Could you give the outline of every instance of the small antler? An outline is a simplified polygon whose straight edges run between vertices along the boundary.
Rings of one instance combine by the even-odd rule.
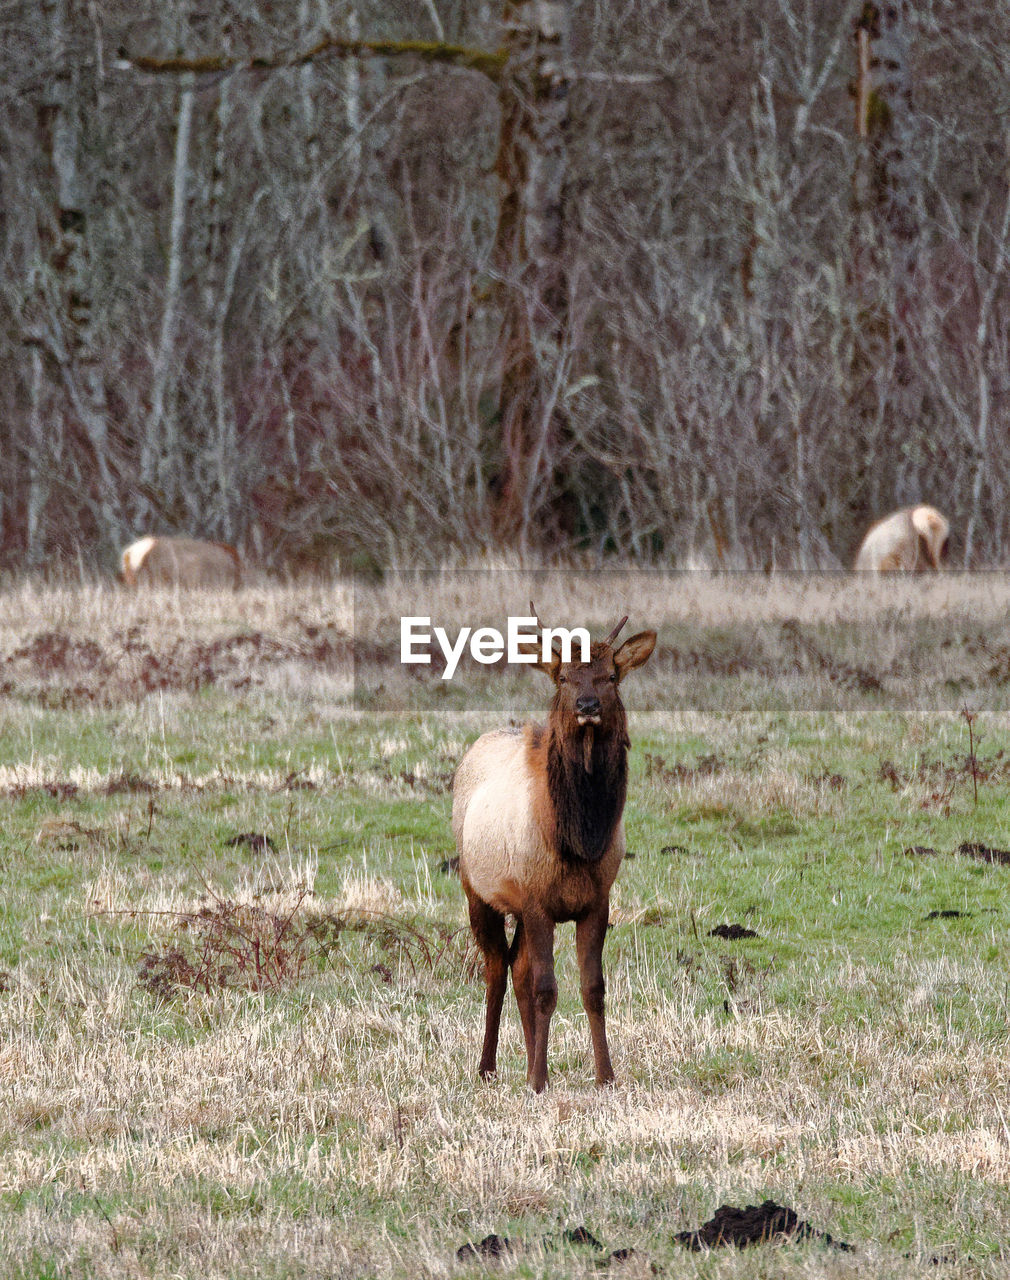
[[[625,615],[617,624],[603,642],[606,645],[612,645],[617,636],[628,620],[628,615]]]
[[[543,625],[540,620],[534,604],[532,600],[530,600],[530,611],[536,621],[538,628],[542,630],[543,629]]]

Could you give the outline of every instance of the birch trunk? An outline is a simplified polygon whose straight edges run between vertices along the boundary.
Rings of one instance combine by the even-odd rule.
[[[141,459],[141,477],[146,486],[157,494],[163,504],[170,505],[181,488],[178,428],[172,394],[175,372],[176,342],[186,224],[186,196],[190,163],[190,143],[194,99],[193,76],[187,73],[184,78],[178,109],[173,172],[173,191],[168,269],[159,341],[152,376],[151,409]]]

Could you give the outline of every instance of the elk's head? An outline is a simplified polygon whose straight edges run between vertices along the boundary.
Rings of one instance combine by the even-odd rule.
[[[911,521],[919,542],[918,559],[919,567],[939,570],[945,567],[948,559],[950,526],[946,518],[937,510],[929,506],[920,506],[912,510]]]
[[[547,673],[555,685],[555,695],[551,710],[552,718],[556,718],[571,732],[592,725],[604,734],[625,728],[625,714],[619,691],[620,682],[628,672],[645,663],[653,651],[656,641],[656,631],[645,631],[637,634],[615,648],[616,639],[627,620],[625,616],[605,639],[591,643],[589,660],[583,663],[577,655],[577,646],[573,645],[571,661],[564,662],[559,640],[555,639],[549,659],[545,661],[538,647],[536,666]],[[534,652],[532,645],[525,651]]]

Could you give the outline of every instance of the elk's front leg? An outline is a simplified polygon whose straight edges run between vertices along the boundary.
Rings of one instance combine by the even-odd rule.
[[[597,1087],[612,1083],[614,1076],[606,1035],[605,1018],[605,984],[602,965],[602,954],[609,918],[609,899],[576,923],[576,941],[582,1000],[589,1022],[594,1058]]]
[[[531,968],[534,1021],[534,1041],[532,1057],[528,1059],[528,1083],[535,1092],[541,1092],[547,1084],[547,1052],[550,1021],[557,1003],[557,985],[554,970],[553,950],[554,942],[554,922],[537,906],[523,911],[524,946]]]

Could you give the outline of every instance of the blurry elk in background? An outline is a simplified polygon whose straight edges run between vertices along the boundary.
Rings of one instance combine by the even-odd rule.
[[[187,587],[216,587],[229,586],[237,589],[241,582],[241,561],[235,548],[227,544],[182,537],[148,537],[137,540],[124,550],[121,557],[121,579],[127,586],[164,585]]]
[[[941,569],[946,557],[950,527],[946,518],[935,507],[920,505],[899,510],[875,523],[865,535],[854,563],[854,569],[881,572],[895,571],[918,572]]]

